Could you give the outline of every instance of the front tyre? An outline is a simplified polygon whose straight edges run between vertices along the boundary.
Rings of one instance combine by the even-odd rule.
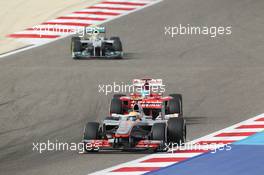
[[[78,59],[78,56],[75,55],[75,52],[82,52],[82,46],[80,37],[72,37],[71,44],[71,50],[72,58],[74,59]]]
[[[153,140],[157,140],[162,142],[162,143],[158,149],[154,151],[165,151],[164,148],[165,144],[167,140],[167,136],[166,123],[154,123],[152,127],[151,139]]]
[[[119,37],[110,37],[110,41],[111,40],[115,41],[113,43],[113,48],[115,51],[119,51],[122,52],[123,50],[121,41]]]
[[[98,139],[100,134],[99,135],[99,130],[100,124],[96,122],[88,122],[85,127],[84,129],[84,133],[83,138],[85,140],[94,140]],[[86,144],[83,146],[85,146],[84,149],[86,152],[95,152],[99,150],[95,150],[91,148],[87,149]]]
[[[110,113],[113,114],[113,113],[116,114],[123,114],[123,110],[122,101],[118,98],[114,98],[111,100],[110,109]]]
[[[116,37],[109,37],[111,38],[109,39],[114,41],[112,46],[113,50],[121,53],[121,55],[119,56],[114,57],[117,59],[122,59],[123,57],[123,53],[122,55],[123,51],[122,43],[120,39],[121,38],[114,36]]]
[[[181,118],[170,118],[167,123],[168,140],[168,142],[177,143],[178,145],[181,144],[185,142],[186,134],[186,126],[184,118],[180,117]]]

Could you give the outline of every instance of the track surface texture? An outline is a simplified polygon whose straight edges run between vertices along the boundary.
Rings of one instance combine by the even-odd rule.
[[[95,120],[99,121],[107,114],[110,97],[98,93],[98,84],[105,84],[115,82],[128,82],[134,78],[146,77],[163,78],[168,93],[182,93],[184,98],[184,111],[188,125],[188,139],[191,140],[228,126],[256,115],[263,112],[264,100],[264,58],[264,36],[263,32],[264,24],[264,0],[165,0],[164,2],[105,24],[109,35],[119,35],[124,43],[124,49],[127,53],[125,60],[72,60],[70,52],[70,37],[43,46],[1,59],[0,64],[0,174],[32,175],[37,174],[42,175],[54,174],[63,175],[68,174],[83,175],[127,161],[144,156],[146,153],[112,153],[79,155],[75,152],[52,152],[40,154],[32,151],[32,142],[56,139],[69,142],[77,142],[81,140],[82,129],[85,122]],[[189,35],[170,38],[164,35],[164,26],[177,24],[206,25],[215,25],[232,26],[232,35],[213,39],[207,36]]]

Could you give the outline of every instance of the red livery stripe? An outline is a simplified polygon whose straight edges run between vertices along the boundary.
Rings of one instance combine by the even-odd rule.
[[[156,158],[152,158],[142,161],[142,163],[149,163],[153,162],[151,163],[156,162],[177,162],[182,161],[188,159],[185,157],[160,157]]]
[[[221,133],[215,136],[216,137],[225,137],[240,136],[249,136],[254,134],[257,132],[238,132],[240,133],[232,132],[229,132],[225,133]]]
[[[254,121],[264,121],[264,117],[262,118],[260,118]]]
[[[128,172],[143,171],[152,171],[160,169],[160,167],[121,167],[123,168],[116,169],[111,172]]]

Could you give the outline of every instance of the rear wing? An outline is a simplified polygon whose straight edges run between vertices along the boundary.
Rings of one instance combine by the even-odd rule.
[[[99,27],[95,26],[97,27],[87,27],[85,28],[86,34],[95,34],[106,33],[105,27]]]
[[[132,86],[139,87],[143,87],[147,86],[149,87],[153,86],[157,87],[159,86],[163,86],[163,84],[162,79],[133,79],[132,84],[134,85]]]

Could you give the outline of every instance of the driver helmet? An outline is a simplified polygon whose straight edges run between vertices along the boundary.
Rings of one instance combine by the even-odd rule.
[[[129,116],[138,116],[139,115],[138,112],[134,111],[131,111],[129,114]]]
[[[140,120],[141,118],[139,113],[135,111],[131,111],[129,114],[129,116],[128,120],[137,121],[135,120]]]

